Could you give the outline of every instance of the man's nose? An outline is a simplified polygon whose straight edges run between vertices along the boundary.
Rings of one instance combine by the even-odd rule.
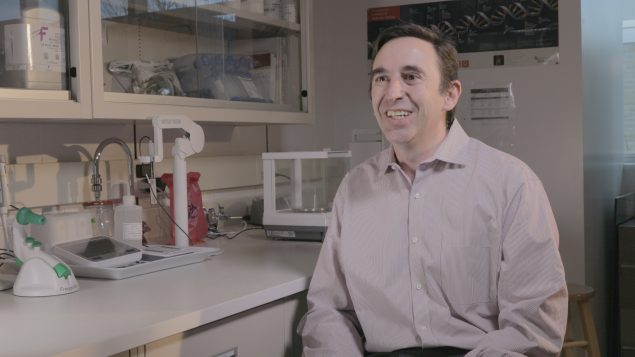
[[[398,80],[390,80],[386,88],[386,94],[388,98],[395,99],[399,99],[403,97],[404,95],[404,89],[405,89],[403,84],[402,81]]]

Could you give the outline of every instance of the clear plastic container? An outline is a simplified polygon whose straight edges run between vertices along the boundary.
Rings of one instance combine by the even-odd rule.
[[[115,207],[114,212],[115,234],[115,238],[138,248],[140,248],[142,244],[143,234],[142,228],[143,214],[143,209],[135,204],[135,197],[132,195],[124,195],[122,199],[122,204]]]

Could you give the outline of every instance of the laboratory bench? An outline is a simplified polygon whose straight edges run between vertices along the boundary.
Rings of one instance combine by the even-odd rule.
[[[294,330],[306,307],[305,295],[321,245],[313,242],[274,241],[265,238],[262,230],[251,230],[231,240],[225,238],[209,241],[208,245],[223,249],[223,255],[214,256],[202,262],[120,280],[108,280],[79,278],[80,290],[74,293],[51,297],[16,297],[8,290],[0,292],[0,311],[2,330],[0,334],[0,356],[105,356],[117,354],[124,356],[131,354],[150,356],[189,355],[224,356],[295,356],[301,348],[299,339]]]

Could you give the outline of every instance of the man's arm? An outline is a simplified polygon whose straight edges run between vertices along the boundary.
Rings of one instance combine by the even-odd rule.
[[[363,356],[363,350],[362,340],[360,333],[361,329],[357,320],[347,288],[340,257],[341,224],[345,192],[345,177],[335,197],[331,219],[311,282],[307,298],[308,302],[308,312],[303,318],[298,328],[298,333],[302,336],[304,346],[303,353],[305,357],[318,356]]]
[[[499,276],[498,294],[499,316],[499,330],[490,333],[465,357],[487,356],[557,356],[560,352],[565,333],[568,303],[564,270],[558,248],[558,233],[554,217],[542,184],[535,175],[529,174],[527,179],[517,191],[507,208],[505,220],[503,224],[502,261]]]

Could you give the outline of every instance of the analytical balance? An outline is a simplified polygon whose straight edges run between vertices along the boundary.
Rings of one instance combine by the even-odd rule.
[[[312,151],[308,152],[289,152],[263,153],[263,184],[264,198],[263,225],[268,238],[290,240],[304,240],[319,241],[323,240],[330,218],[333,199],[340,183],[350,166],[351,151]]]

